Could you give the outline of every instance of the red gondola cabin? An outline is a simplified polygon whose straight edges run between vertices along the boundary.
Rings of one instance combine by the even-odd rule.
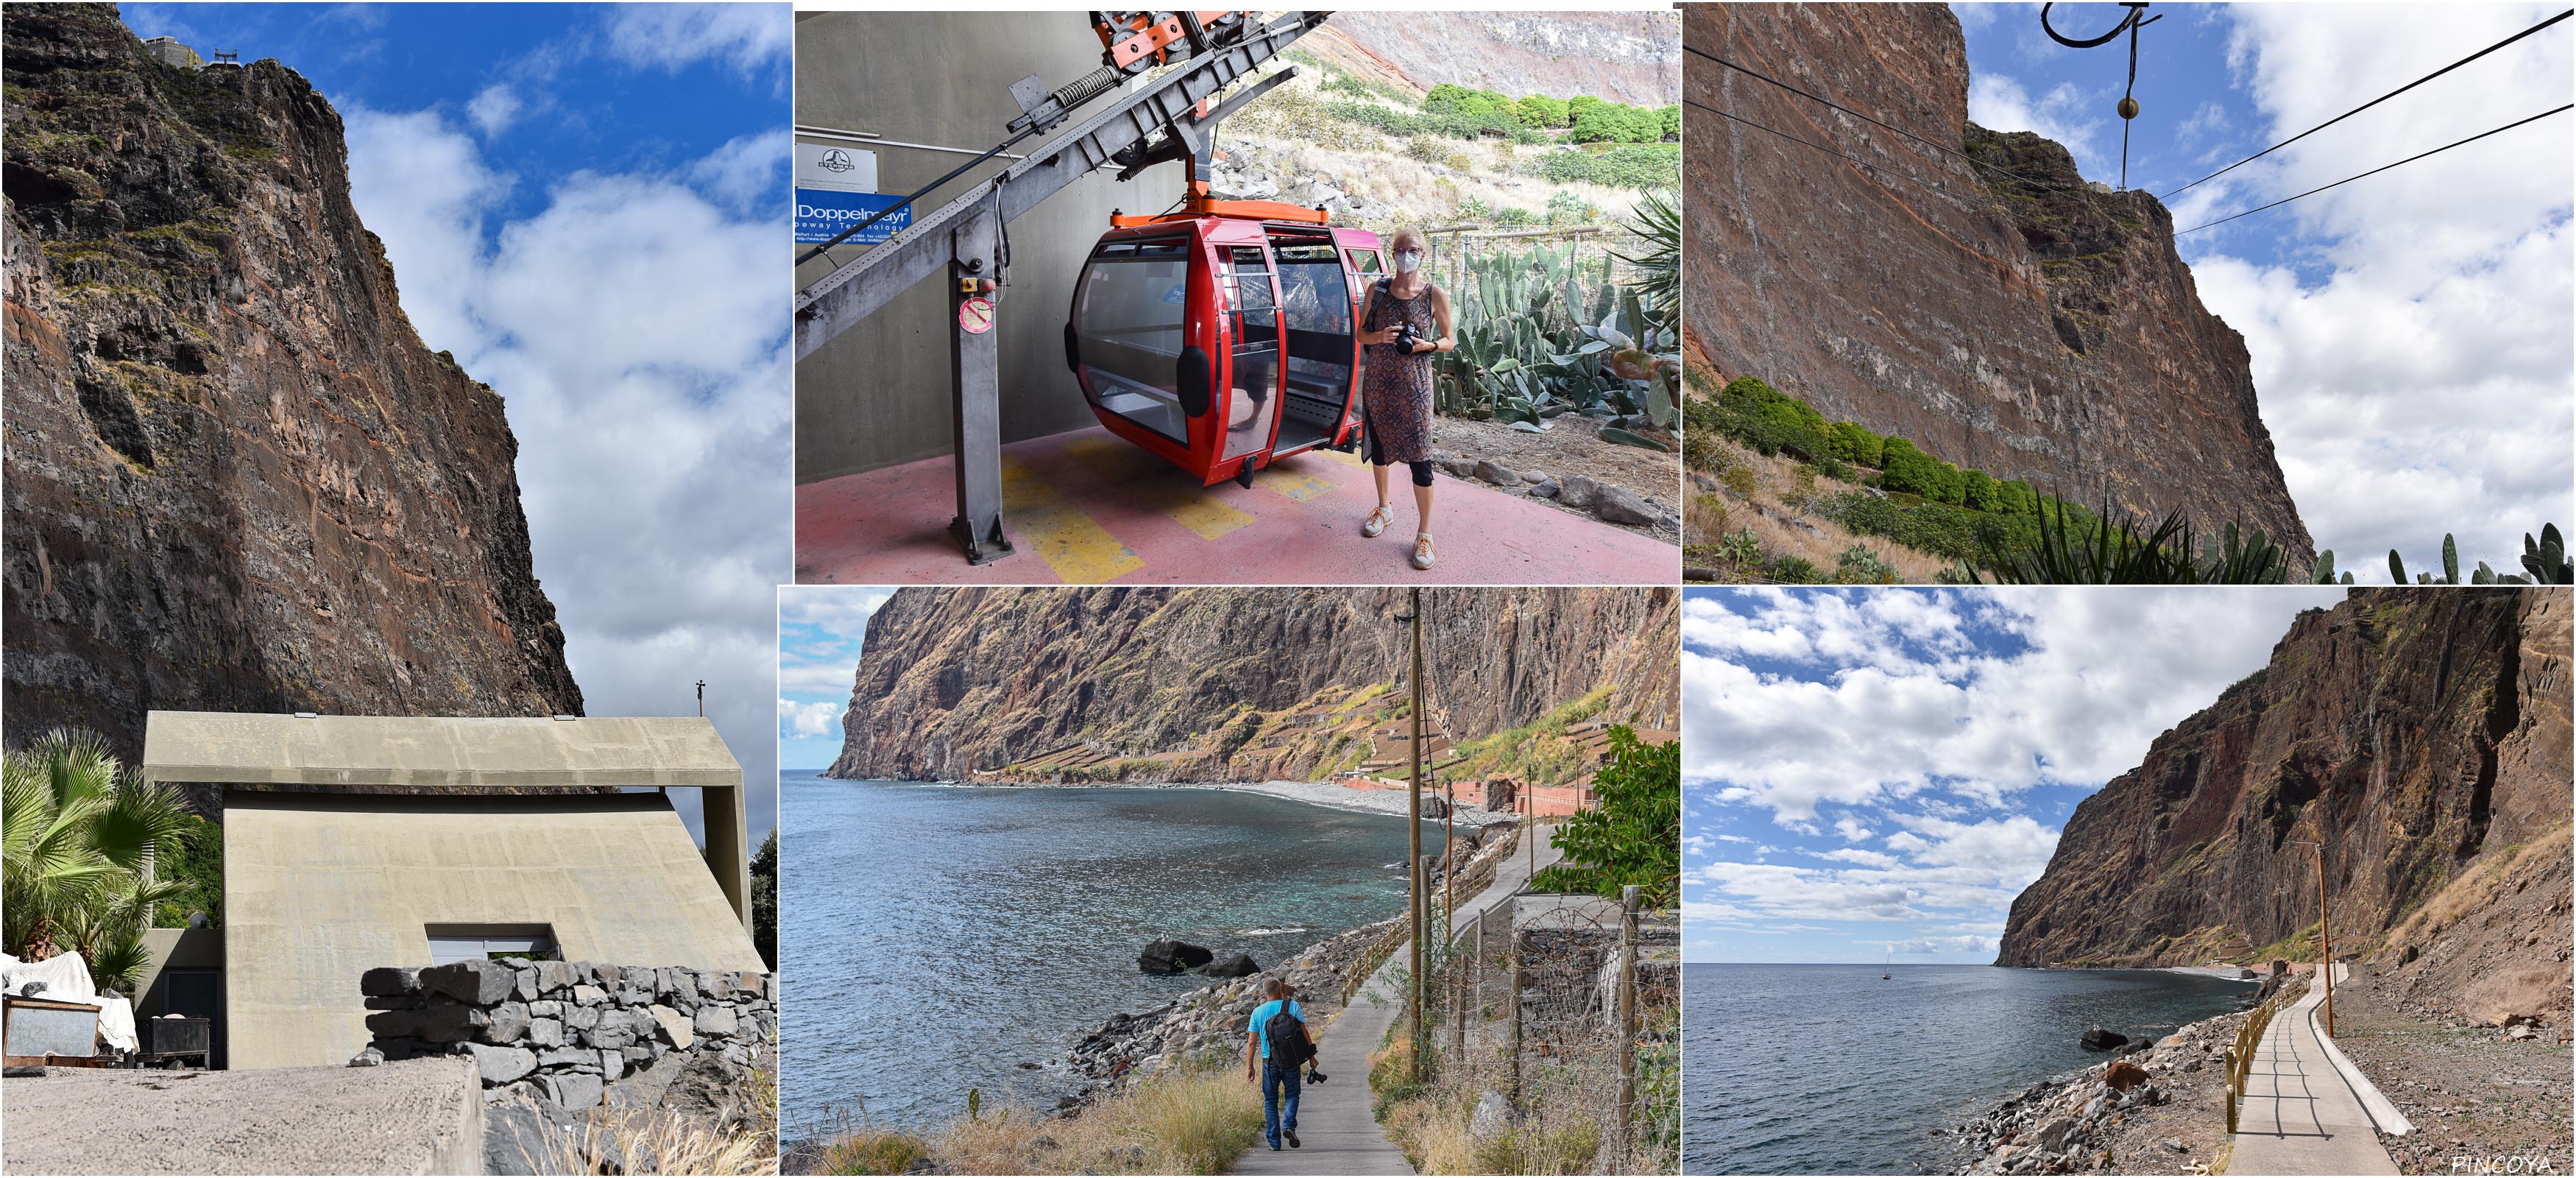
[[[1067,359],[1103,426],[1211,484],[1230,477],[1249,486],[1253,472],[1283,457],[1319,446],[1354,447],[1361,431],[1356,395],[1360,353],[1355,337],[1358,305],[1383,270],[1379,239],[1371,232],[1329,227],[1319,211],[1276,203],[1207,201],[1191,212],[1148,218],[1117,217],[1082,269],[1065,330]]]

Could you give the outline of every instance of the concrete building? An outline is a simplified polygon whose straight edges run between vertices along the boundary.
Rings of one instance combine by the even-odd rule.
[[[141,43],[146,53],[162,64],[178,68],[197,69],[203,66],[203,60],[196,51],[172,37],[164,35],[146,39]]]
[[[376,966],[424,966],[472,957],[515,955],[724,970],[765,970],[749,935],[748,851],[740,769],[711,724],[701,718],[404,718],[151,712],[142,771],[146,779],[224,786],[224,887],[218,1031],[233,1069],[343,1063],[370,1042],[358,977]],[[708,849],[702,857],[664,794],[608,792],[608,787],[703,789]],[[204,949],[176,933],[146,986],[145,1016],[183,958],[202,970]]]
[[[1081,12],[867,11],[796,13],[795,119],[801,143],[832,143],[876,153],[880,190],[908,194],[1007,137],[1007,123],[1021,113],[1007,88],[1034,73],[1052,90],[1100,67],[1101,45]],[[952,453],[950,328],[945,294],[937,281],[925,281],[797,364],[795,482],[803,484]],[[1107,171],[1085,178],[1009,225],[1010,279],[997,304],[1002,440],[1007,443],[1096,425],[1066,363],[1063,335],[1079,270],[1113,211],[1160,213],[1181,197],[1181,168],[1167,164],[1123,184]],[[924,199],[924,214],[1016,161],[1017,156],[990,161]],[[819,258],[796,271],[800,288],[830,273],[833,264]],[[834,249],[843,262],[859,256],[862,246]]]

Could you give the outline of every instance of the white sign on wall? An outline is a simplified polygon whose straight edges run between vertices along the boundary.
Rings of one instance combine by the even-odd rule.
[[[801,189],[822,189],[847,192],[876,192],[878,179],[877,152],[843,145],[798,143],[794,145],[794,186]]]

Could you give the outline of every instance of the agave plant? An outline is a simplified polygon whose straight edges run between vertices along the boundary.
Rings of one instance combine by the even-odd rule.
[[[2014,550],[1997,535],[1984,536],[1985,572],[1963,563],[1951,571],[1954,579],[1964,583],[1983,583],[1989,572],[1997,584],[2279,584],[2288,579],[2288,557],[2260,528],[2246,532],[2230,521],[2218,535],[2196,537],[2188,518],[2178,509],[2152,525],[2104,501],[2091,525],[2069,525],[2069,512],[2060,510],[2043,518],[2036,547]]]
[[[178,792],[165,783],[147,782],[123,767],[96,733],[59,729],[0,759],[0,893],[0,936],[8,953],[26,958],[67,951],[82,954],[98,986],[130,991],[145,965],[143,932],[154,904],[179,890],[178,884],[154,879],[154,861],[175,848],[195,821]]]

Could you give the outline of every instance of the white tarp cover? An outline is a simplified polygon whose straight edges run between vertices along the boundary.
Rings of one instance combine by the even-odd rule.
[[[131,1003],[122,996],[98,993],[84,960],[77,953],[64,953],[44,961],[25,962],[6,954],[0,954],[0,991],[21,996],[30,982],[43,982],[40,997],[61,1001],[99,1005],[98,1035],[103,1042],[128,1052],[139,1049]]]

